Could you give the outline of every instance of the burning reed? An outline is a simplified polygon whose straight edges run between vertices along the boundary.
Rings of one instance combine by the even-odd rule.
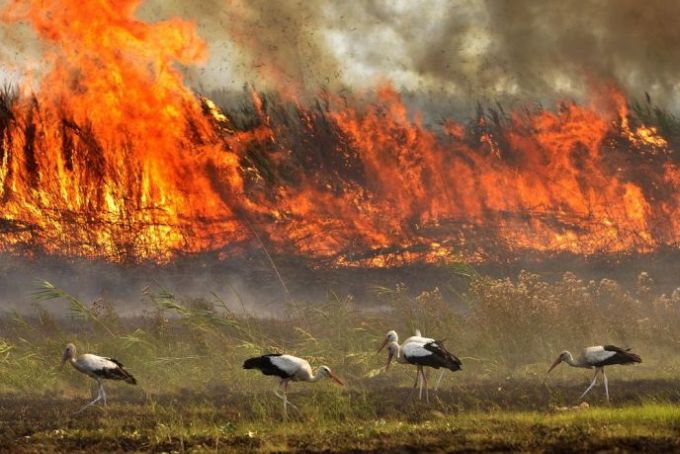
[[[467,125],[445,117],[438,125],[424,122],[421,113],[409,109],[394,88],[385,85],[360,94],[320,93],[313,102],[252,92],[247,103],[222,106],[193,94],[185,85],[175,64],[194,65],[206,58],[206,47],[190,22],[178,19],[149,24],[135,17],[140,0],[82,6],[80,2],[15,0],[1,14],[5,22],[28,22],[44,42],[48,72],[36,86],[23,83],[17,96],[0,96],[0,251],[29,255],[34,251],[67,256],[102,257],[118,262],[141,261],[168,262],[180,255],[219,251],[224,256],[237,254],[240,246],[253,242],[275,253],[311,259],[325,266],[398,266],[406,263],[505,260],[530,252],[549,254],[564,252],[578,255],[646,253],[677,245],[680,233],[680,170],[673,155],[677,142],[675,120],[646,105],[631,114],[625,98],[615,88],[600,89],[590,105],[561,104],[554,112],[540,108],[484,109]]]
[[[179,255],[216,251],[231,255],[255,239],[272,252],[315,260],[333,266],[396,266],[415,262],[504,261],[526,253],[617,254],[645,253],[677,244],[678,184],[680,177],[668,140],[627,112],[624,100],[610,121],[591,109],[566,104],[558,113],[536,110],[505,115],[496,109],[485,110],[466,126],[446,120],[442,128],[426,126],[406,112],[406,108],[394,90],[385,87],[371,104],[325,94],[314,108],[277,102],[275,98],[252,94],[252,106],[220,111],[207,99],[198,118],[210,139],[193,130],[194,122],[186,117],[179,140],[170,142],[182,176],[152,175],[147,170],[159,167],[127,145],[106,145],[92,127],[44,110],[37,100],[24,109],[16,98],[5,98],[2,151],[3,225],[0,248],[13,253],[30,253],[31,249],[67,256],[102,257],[118,262],[151,260],[165,262]],[[141,143],[123,131],[116,137],[132,144]],[[235,164],[230,171],[219,162]]]

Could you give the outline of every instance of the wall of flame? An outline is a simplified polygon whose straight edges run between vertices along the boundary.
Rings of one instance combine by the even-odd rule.
[[[587,107],[564,103],[556,112],[526,108],[509,114],[495,109],[467,124],[445,119],[441,125],[425,125],[418,113],[407,110],[398,92],[387,84],[352,97],[320,92],[314,105],[297,100],[291,91],[279,99],[253,92],[243,121],[243,110],[223,110],[187,90],[175,64],[192,65],[206,58],[206,47],[191,22],[177,19],[151,24],[134,18],[141,1],[13,0],[2,13],[4,21],[28,21],[46,44],[44,59],[48,70],[35,93],[23,89],[17,98],[5,93],[5,109],[0,114],[0,251],[30,255],[36,251],[69,256],[102,257],[115,261],[144,260],[167,262],[178,255],[217,251],[230,255],[252,242],[276,253],[306,257],[334,266],[396,266],[404,263],[497,260],[530,252],[590,254],[641,253],[678,245],[680,172],[667,139],[629,114],[624,96],[614,88],[605,88]]]

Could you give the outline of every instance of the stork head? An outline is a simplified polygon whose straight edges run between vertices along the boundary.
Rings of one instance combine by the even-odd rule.
[[[377,352],[379,353],[384,347],[390,343],[398,343],[398,335],[396,331],[394,330],[390,330],[386,335],[384,341],[381,345]]]
[[[549,373],[558,365],[562,362],[567,360],[570,356],[570,353],[567,351],[562,351],[558,356],[549,369],[547,373]]]
[[[66,361],[68,361],[76,357],[76,348],[74,344],[72,343],[68,343],[65,348],[62,359],[61,366],[62,368]]]
[[[319,371],[320,374],[331,379],[341,386],[344,386],[344,382],[333,373],[329,367],[325,366],[320,366]]]

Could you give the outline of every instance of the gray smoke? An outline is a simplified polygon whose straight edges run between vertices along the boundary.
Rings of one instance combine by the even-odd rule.
[[[299,0],[146,0],[140,10],[140,17],[151,21],[176,16],[194,19],[210,47],[211,57],[204,67],[187,69],[188,82],[202,89],[237,88],[249,83],[259,88],[273,88],[313,93],[320,88],[361,90],[387,80],[404,91],[418,92],[464,104],[484,100],[551,102],[561,98],[584,99],[592,87],[607,83],[618,85],[631,97],[641,98],[646,90],[658,104],[673,108],[680,102],[676,65],[680,65],[680,29],[674,21],[680,16],[680,2],[661,0],[565,0],[545,1],[523,0],[419,0],[357,0],[349,2],[326,0],[307,1]],[[35,47],[26,41],[25,34],[5,29],[1,60],[16,63],[18,55]]]
[[[656,0],[642,2],[635,0],[577,0],[538,2],[527,0],[509,2],[487,1],[490,29],[494,36],[491,56],[495,63],[492,73],[506,72],[516,82],[520,95],[549,96],[562,86],[581,91],[592,81],[610,80],[620,85],[631,96],[638,97],[648,90],[658,102],[670,99],[674,105],[677,101],[680,57],[679,37],[680,33],[676,20],[680,15],[680,2]]]
[[[559,98],[584,98],[592,88],[607,83],[618,85],[630,96],[638,98],[648,91],[657,103],[675,107],[679,99],[677,66],[680,62],[680,29],[674,21],[680,14],[680,2],[661,0],[569,0],[563,1],[505,0],[423,0],[416,2],[406,0],[308,1],[295,0],[265,1],[232,0],[200,2],[151,0],[166,12],[174,8],[186,17],[195,17],[212,48],[213,56],[200,82],[211,88],[249,83],[314,91],[320,87],[335,88],[342,86],[359,89],[388,80],[400,89],[446,95],[463,102],[491,99],[551,102]]]

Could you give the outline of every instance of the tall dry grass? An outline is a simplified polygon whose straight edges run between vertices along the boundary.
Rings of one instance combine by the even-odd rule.
[[[680,339],[680,288],[668,296],[654,291],[653,280],[643,272],[633,290],[626,290],[614,280],[590,281],[568,272],[552,283],[537,274],[522,272],[514,279],[499,279],[471,274],[463,309],[449,302],[437,288],[415,295],[401,283],[391,288],[376,288],[374,301],[356,301],[350,296],[331,293],[326,300],[314,305],[290,304],[287,318],[270,319],[231,310],[216,294],[200,298],[186,298],[161,289],[145,291],[142,315],[135,318],[121,318],[107,300],[84,302],[45,281],[35,288],[36,304],[31,314],[5,313],[0,318],[0,392],[65,392],[84,383],[85,377],[57,369],[64,344],[73,340],[81,352],[90,351],[118,358],[135,373],[149,395],[201,389],[226,383],[236,391],[263,390],[272,384],[240,368],[244,358],[268,352],[287,352],[307,358],[314,365],[326,364],[338,370],[349,382],[361,387],[387,383],[381,371],[385,359],[374,352],[388,329],[396,329],[405,338],[418,328],[426,335],[444,340],[449,349],[464,359],[465,369],[455,377],[461,381],[521,372],[530,368],[543,371],[546,363],[565,347],[574,350],[591,344],[610,343],[634,347],[646,357],[651,353],[671,357]],[[70,311],[57,318],[49,308],[54,300],[68,300]],[[406,376],[397,375],[397,380],[407,380]]]

